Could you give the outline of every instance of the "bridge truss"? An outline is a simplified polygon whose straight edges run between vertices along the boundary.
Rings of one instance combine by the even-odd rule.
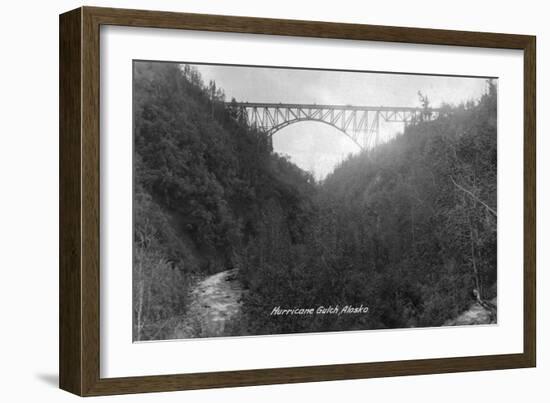
[[[327,124],[337,129],[347,136],[358,146],[362,149],[371,149],[388,140],[381,136],[380,124],[382,120],[389,123],[402,123],[406,125],[422,120],[434,120],[440,112],[436,109],[427,109],[412,107],[387,107],[339,105],[295,104],[230,102],[226,106],[236,109],[239,117],[246,119],[249,125],[257,128],[271,137],[278,131],[294,123],[305,121],[315,121]]]

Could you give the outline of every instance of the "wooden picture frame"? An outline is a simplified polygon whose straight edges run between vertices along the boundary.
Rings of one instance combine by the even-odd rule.
[[[82,7],[60,15],[60,322],[60,388],[81,396],[102,395],[319,381],[534,367],[536,363],[535,257],[536,253],[536,149],[535,145],[536,99],[536,44],[534,36],[320,22],[287,20],[87,7]],[[524,54],[524,226],[523,353],[495,355],[315,366],[116,378],[100,378],[99,251],[100,229],[99,115],[100,29],[102,25],[160,28],[343,39],[523,50]]]

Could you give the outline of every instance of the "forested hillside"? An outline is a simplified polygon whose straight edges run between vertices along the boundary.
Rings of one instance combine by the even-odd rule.
[[[373,150],[348,158],[322,183],[318,184],[315,199],[315,217],[310,222],[303,242],[294,242],[285,229],[284,219],[273,214],[258,237],[249,244],[244,274],[252,289],[245,307],[249,312],[248,331],[263,333],[436,326],[457,315],[472,303],[475,288],[485,300],[496,296],[496,155],[496,86],[489,82],[487,93],[478,101],[452,107],[446,104],[438,120],[418,123],[407,127],[405,134]],[[370,305],[369,315],[354,316],[270,317],[261,313],[291,300],[293,306]]]
[[[177,321],[185,312],[187,291],[199,277],[238,265],[244,248],[258,230],[257,224],[273,209],[283,212],[289,233],[298,242],[310,208],[309,195],[314,191],[312,177],[272,152],[271,144],[263,134],[251,129],[223,105],[224,94],[211,83],[205,86],[196,70],[170,63],[139,63],[134,65],[134,340],[168,338]]]
[[[237,267],[239,280],[245,290],[242,316],[227,332],[240,335],[421,326],[439,326],[462,311],[473,301],[472,290],[477,288],[484,299],[496,296],[496,87],[491,83],[482,99],[459,106],[447,106],[437,120],[409,125],[404,134],[375,149],[351,156],[323,181],[317,184],[310,175],[274,152],[266,135],[247,126],[230,107],[224,106],[224,93],[212,82],[205,86],[196,70],[175,63],[134,63],[134,340],[169,338],[187,308],[189,291],[201,277]],[[368,304],[369,315],[269,316],[275,306],[300,307]]]

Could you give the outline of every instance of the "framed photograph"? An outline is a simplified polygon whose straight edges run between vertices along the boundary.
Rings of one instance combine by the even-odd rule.
[[[536,362],[535,287],[535,110],[535,36],[83,7],[60,15],[60,388],[82,396],[534,367]]]

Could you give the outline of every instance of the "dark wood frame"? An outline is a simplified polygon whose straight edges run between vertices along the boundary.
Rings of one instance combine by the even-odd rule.
[[[303,382],[424,374],[534,367],[536,363],[536,289],[535,285],[536,219],[536,151],[535,140],[536,126],[536,40],[534,36],[365,25],[162,12],[83,7],[60,15],[60,330],[59,358],[60,362],[60,388],[82,396]],[[301,367],[220,372],[113,378],[100,378],[99,257],[99,191],[100,187],[99,156],[99,70],[99,38],[101,25],[112,25],[329,38],[425,44],[469,46],[488,48],[520,49],[524,51],[524,349],[522,354],[513,354]]]

